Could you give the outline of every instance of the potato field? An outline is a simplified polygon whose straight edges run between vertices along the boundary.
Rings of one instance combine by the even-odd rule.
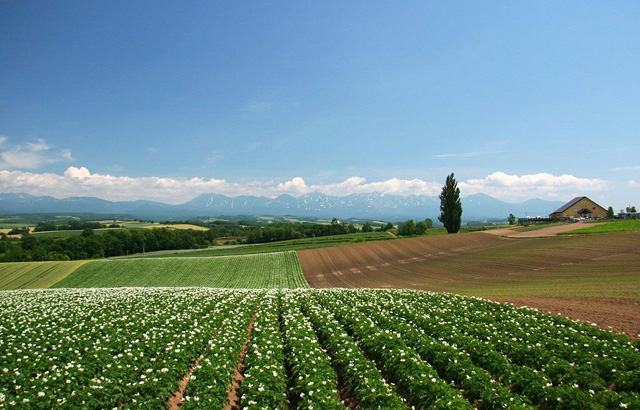
[[[640,354],[637,343],[619,335],[557,317],[474,298],[406,290],[279,289],[263,290],[182,287],[178,288],[150,288],[19,290],[1,292],[0,357],[0,408],[45,409],[57,408],[154,409],[180,408],[301,409],[501,409],[640,409]]]

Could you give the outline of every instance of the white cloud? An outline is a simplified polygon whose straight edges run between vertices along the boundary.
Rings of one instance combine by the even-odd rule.
[[[419,179],[405,180],[394,178],[384,181],[367,183],[365,178],[356,176],[339,183],[319,185],[315,185],[311,186],[311,191],[318,191],[330,195],[347,195],[357,193],[364,193],[379,192],[385,194],[410,195],[427,195],[429,196],[438,195],[441,187],[439,183],[423,181]]]
[[[57,150],[52,147],[43,139],[38,139],[34,142],[29,142],[22,144],[15,144],[9,146],[5,143],[9,140],[4,136],[0,136],[0,169],[8,170],[15,169],[36,169],[48,164],[60,162],[70,162],[74,160],[69,149]]]
[[[640,183],[634,180],[630,180],[628,183],[628,186],[632,188],[635,188],[640,187]]]
[[[283,183],[279,183],[276,188],[277,191],[281,191],[283,193],[287,193],[293,195],[300,195],[309,192],[309,188],[306,184],[303,178],[296,177],[289,181]]]
[[[601,179],[595,179],[581,178],[566,174],[558,176],[546,173],[519,175],[511,175],[501,172],[495,172],[482,179],[470,179],[458,184],[461,190],[466,195],[482,193],[501,199],[519,201],[533,198],[554,199],[563,199],[568,196],[584,194],[588,192],[607,190],[607,182]]]
[[[90,177],[91,175],[88,169],[85,167],[76,168],[76,167],[71,166],[65,171],[64,176],[65,176],[69,178],[84,179]]]
[[[384,194],[437,196],[440,192],[442,182],[394,178],[382,181],[367,182],[364,177],[354,176],[341,182],[309,185],[300,176],[281,183],[253,181],[242,183],[231,182],[223,179],[143,177],[133,177],[91,173],[88,168],[69,166],[63,175],[9,170],[0,171],[0,192],[28,193],[35,195],[50,195],[55,197],[92,196],[110,200],[127,200],[146,199],[175,204],[183,203],[203,193],[217,193],[230,196],[249,195],[275,197],[282,194],[297,196],[316,191],[329,195],[345,196],[356,193],[380,192]],[[517,201],[530,198],[559,199],[606,189],[607,185],[604,180],[580,178],[570,175],[555,176],[545,173],[518,176],[497,172],[480,179],[470,179],[458,183],[464,197],[481,192],[508,201]]]

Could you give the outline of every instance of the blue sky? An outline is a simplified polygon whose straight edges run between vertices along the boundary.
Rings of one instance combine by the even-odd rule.
[[[0,2],[0,191],[58,196],[89,195],[115,199],[151,199],[182,203],[204,192],[265,195],[300,194],[313,190],[340,195],[376,189],[387,193],[436,195],[447,174],[454,171],[465,195],[482,192],[513,202],[533,197],[566,201],[574,195],[589,195],[605,206],[640,205],[640,28],[640,3],[636,2],[304,2]]]

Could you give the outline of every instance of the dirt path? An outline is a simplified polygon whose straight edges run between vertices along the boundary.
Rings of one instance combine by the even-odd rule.
[[[490,297],[489,299],[499,302],[508,302],[520,307],[525,306],[535,308],[543,312],[561,315],[575,320],[579,320],[588,323],[595,323],[599,328],[625,334],[636,340],[640,334],[640,299],[634,298],[588,297],[542,297],[534,296],[532,297]]]
[[[512,238],[529,238],[550,237],[562,232],[566,232],[598,225],[597,223],[587,223],[581,220],[581,222],[555,226],[524,232],[515,231],[511,228],[505,228],[483,231],[481,232],[495,235],[504,236]]]
[[[193,372],[197,367],[202,357],[201,355],[198,359],[196,359],[194,364],[180,382],[179,389],[175,392],[173,396],[169,398],[168,403],[168,410],[178,410],[183,403],[183,398],[184,392]]]
[[[238,394],[240,386],[244,378],[244,370],[246,366],[245,362],[245,358],[248,350],[248,346],[250,342],[255,318],[255,314],[249,322],[247,335],[239,356],[237,366],[234,372],[234,377],[228,395],[228,403],[224,408],[224,410],[229,410],[237,408],[240,398]]]

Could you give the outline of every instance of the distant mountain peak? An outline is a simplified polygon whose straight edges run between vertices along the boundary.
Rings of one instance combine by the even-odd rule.
[[[0,212],[7,214],[34,213],[56,213],[60,212],[77,213],[124,214],[151,219],[181,219],[200,216],[241,215],[271,215],[276,216],[287,215],[329,218],[357,218],[398,221],[409,219],[437,218],[439,214],[439,198],[419,195],[402,196],[377,192],[365,193],[356,193],[346,196],[331,196],[316,191],[296,198],[288,194],[283,194],[275,198],[260,197],[245,195],[233,198],[218,193],[202,194],[183,204],[171,205],[146,200],[114,202],[92,197],[75,197],[60,199],[44,196],[34,196],[27,194],[0,194]],[[547,215],[564,203],[534,199],[518,204],[510,204],[487,195],[479,193],[461,199],[463,204],[463,220],[505,219],[511,213],[519,217],[527,214]]]

